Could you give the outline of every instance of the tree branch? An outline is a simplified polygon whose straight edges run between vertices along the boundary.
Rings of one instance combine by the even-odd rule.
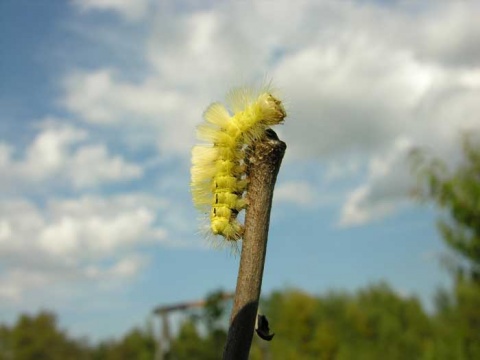
[[[277,176],[287,145],[279,139],[274,131],[269,129],[266,133],[266,137],[255,146],[249,159],[248,171],[249,179],[249,185],[247,193],[248,206],[245,218],[245,231],[242,243],[241,257],[230,327],[223,356],[224,360],[248,359],[253,335],[261,288],[266,252],[271,208],[274,188]]]

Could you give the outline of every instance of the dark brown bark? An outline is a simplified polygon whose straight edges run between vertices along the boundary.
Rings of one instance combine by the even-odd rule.
[[[267,130],[267,136],[255,146],[249,159],[248,172],[250,181],[247,194],[248,206],[245,217],[245,231],[242,243],[241,257],[233,308],[231,316],[231,321],[223,357],[224,360],[248,359],[253,335],[261,288],[267,245],[270,215],[274,188],[277,176],[286,148],[286,144],[278,139],[277,135],[271,130]]]

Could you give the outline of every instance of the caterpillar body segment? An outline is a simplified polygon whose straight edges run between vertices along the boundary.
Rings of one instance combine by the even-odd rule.
[[[223,236],[226,240],[234,242],[242,238],[244,229],[242,224],[238,221],[237,216],[247,205],[245,194],[248,188],[246,156],[252,144],[262,138],[269,127],[283,122],[286,114],[281,102],[267,91],[256,93],[250,88],[238,88],[229,93],[227,103],[233,114],[232,116],[225,106],[219,103],[212,103],[204,113],[205,122],[197,127],[197,138],[204,140],[207,144],[195,146],[192,151],[191,186],[192,195],[195,206],[209,216],[211,234]]]

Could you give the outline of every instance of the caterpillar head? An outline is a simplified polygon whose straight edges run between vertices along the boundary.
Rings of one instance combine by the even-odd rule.
[[[264,93],[259,96],[258,100],[258,104],[263,114],[264,118],[265,125],[269,126],[278,124],[283,122],[283,121],[286,116],[286,112],[280,100],[276,99],[274,96],[269,93]]]

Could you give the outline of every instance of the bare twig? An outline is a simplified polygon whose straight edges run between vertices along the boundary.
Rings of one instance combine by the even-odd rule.
[[[256,145],[249,160],[249,185],[247,195],[249,205],[245,217],[245,232],[243,237],[240,264],[230,326],[223,356],[224,360],[248,359],[253,335],[261,288],[266,253],[270,214],[274,188],[277,176],[287,145],[279,139],[273,130],[267,130],[266,137]]]

